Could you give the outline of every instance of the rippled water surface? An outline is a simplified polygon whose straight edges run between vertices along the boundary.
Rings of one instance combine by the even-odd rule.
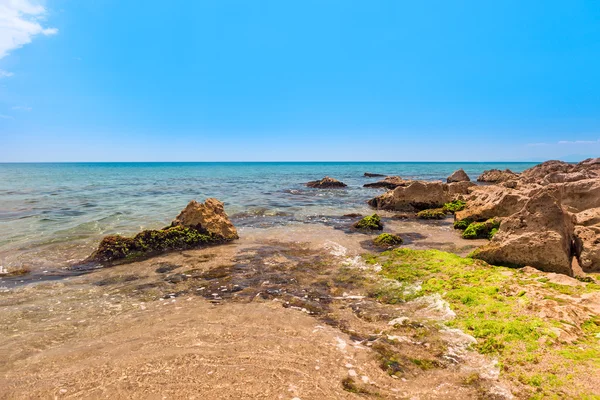
[[[52,164],[0,164],[0,266],[26,266],[33,268],[53,268],[67,262],[83,258],[92,250],[103,235],[114,233],[131,234],[143,229],[164,227],[192,199],[203,200],[207,197],[215,197],[225,202],[227,211],[238,227],[258,227],[313,222],[353,212],[364,213],[369,212],[365,202],[382,190],[362,188],[362,184],[379,179],[363,177],[364,172],[399,175],[404,178],[430,180],[443,179],[461,166],[474,179],[484,170],[494,168],[509,168],[517,173],[536,164],[530,163],[400,163],[309,162],[303,163],[74,163]],[[319,190],[306,188],[303,183],[329,175],[348,184],[348,188],[340,190]]]

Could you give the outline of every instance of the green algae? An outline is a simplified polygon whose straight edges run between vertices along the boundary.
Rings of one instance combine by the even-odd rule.
[[[445,203],[443,207],[444,211],[451,213],[453,213],[464,210],[467,204],[465,201],[456,199],[458,200],[453,200],[452,202],[446,203]]]
[[[500,226],[500,221],[496,219],[492,218],[484,222],[474,222],[468,225],[462,234],[463,239],[481,239],[485,238],[490,239],[498,230]]]
[[[575,371],[585,374],[600,368],[600,317],[593,317],[578,326],[568,325],[582,332],[574,343],[565,343],[557,336],[557,329],[565,327],[566,322],[556,319],[539,317],[532,313],[530,306],[534,298],[528,298],[529,290],[518,290],[519,286],[541,290],[550,298],[558,298],[562,295],[578,296],[583,293],[600,291],[600,286],[595,283],[573,286],[553,284],[535,274],[529,276],[509,268],[492,266],[481,261],[435,250],[415,250],[403,248],[363,257],[368,264],[380,264],[382,268],[379,274],[387,280],[397,281],[398,285],[382,285],[381,289],[375,292],[379,301],[393,303],[408,301],[426,295],[439,294],[447,301],[456,315],[454,319],[445,323],[448,327],[458,328],[474,337],[477,341],[473,348],[479,352],[497,357],[502,374],[508,379],[525,387],[524,392],[528,398],[597,398],[597,394],[590,394],[584,386],[574,386],[573,375]],[[403,363],[396,356],[381,356],[382,367],[392,375],[401,372]],[[410,292],[403,289],[411,285],[419,288],[417,292]]]
[[[417,213],[417,218],[422,219],[444,219],[446,216],[446,210],[443,208],[438,208],[434,209],[429,209],[423,210]]]
[[[396,235],[391,234],[387,233],[382,233],[373,240],[373,242],[376,246],[381,247],[390,247],[394,246],[401,245],[403,242],[402,238]]]
[[[92,261],[109,262],[120,260],[129,261],[167,251],[188,249],[208,244],[222,241],[222,239],[196,229],[182,226],[177,226],[159,230],[148,230],[141,232],[132,238],[115,235],[105,237],[101,242],[97,250],[91,257]]]
[[[378,214],[373,214],[373,215],[365,217],[360,220],[353,225],[356,229],[373,230],[383,230],[383,225],[381,219]]]
[[[465,230],[473,221],[469,219],[462,219],[464,220],[459,220],[455,221],[453,225],[454,229],[463,230]]]

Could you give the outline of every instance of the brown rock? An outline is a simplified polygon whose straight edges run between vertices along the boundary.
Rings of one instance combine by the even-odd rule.
[[[578,213],[574,215],[574,224],[576,225],[587,226],[600,225],[600,207],[596,208],[592,208]]]
[[[543,271],[560,273],[572,276],[571,259],[572,227],[570,217],[564,211],[554,196],[547,192],[540,192],[527,202],[521,211],[503,220],[499,231],[488,244],[475,251],[474,257],[492,264],[522,266],[530,265]]]
[[[327,176],[323,178],[323,179],[306,183],[307,188],[308,187],[321,189],[340,188],[346,187],[347,185],[342,182],[330,177]]]
[[[484,221],[491,218],[498,217],[507,217],[521,210],[529,198],[522,192],[494,185],[488,186],[479,186],[471,189],[471,194],[466,199],[467,205],[465,209],[456,213],[456,220],[469,219],[473,221]]]
[[[461,197],[470,193],[470,188],[477,186],[475,183],[468,181],[461,182],[456,182],[448,184],[448,191],[451,196],[455,199]]]
[[[508,169],[503,171],[496,169],[490,169],[492,170],[487,170],[482,173],[476,180],[480,182],[493,183],[497,183],[515,179],[519,176],[510,170]]]
[[[563,172],[553,172],[545,176],[541,184],[561,183],[572,182],[598,177],[595,173],[585,170],[580,171],[570,172],[567,173]]]
[[[370,188],[379,188],[394,189],[399,186],[407,186],[411,181],[404,180],[398,176],[389,176],[382,180],[371,183],[364,184],[363,187]]]
[[[470,181],[470,179],[464,170],[461,168],[450,175],[447,179],[447,183],[461,182]]]
[[[384,177],[387,175],[374,173],[365,172],[364,175],[366,177]]]
[[[550,160],[537,165],[522,172],[520,176],[523,181],[529,183],[542,183],[547,175],[557,173],[561,173],[566,174],[574,171],[575,167],[574,165],[562,161],[554,160]]]
[[[222,238],[226,240],[230,240],[239,238],[236,228],[233,225],[225,212],[223,203],[216,199],[212,198],[207,198],[203,204],[196,201],[191,201],[181,213],[176,217],[170,226],[181,226],[193,228],[199,231],[209,233],[214,236]]]
[[[448,190],[448,185],[441,182],[412,181],[406,186],[399,186],[375,198],[368,201],[369,205],[375,208],[380,209],[402,211],[418,211],[426,209],[442,207],[446,203],[452,200],[451,196]]]
[[[600,225],[588,227],[582,226],[576,226],[574,230],[574,245],[575,255],[581,268],[585,272],[600,272]]]
[[[596,178],[594,179],[586,179],[573,182],[560,183],[547,185],[544,190],[549,190],[553,192],[555,196],[559,199],[562,205],[567,207],[572,212],[580,212],[592,208],[600,207],[600,179]]]

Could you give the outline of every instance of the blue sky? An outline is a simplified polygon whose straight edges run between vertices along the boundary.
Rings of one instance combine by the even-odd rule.
[[[574,159],[600,155],[600,1],[523,1],[277,0],[147,1],[115,0],[0,0],[0,161],[130,161],[331,160],[450,161]]]

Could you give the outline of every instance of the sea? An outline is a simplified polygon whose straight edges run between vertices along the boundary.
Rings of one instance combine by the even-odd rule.
[[[350,213],[368,214],[372,212],[365,202],[385,190],[364,188],[364,184],[382,178],[366,178],[364,172],[401,176],[406,179],[444,180],[455,170],[463,168],[473,181],[485,170],[495,168],[520,172],[538,163],[455,162],[175,162],[169,163],[0,163],[0,267],[6,269],[23,267],[34,270],[60,269],[82,260],[92,252],[103,236],[110,234],[132,235],[144,229],[164,228],[191,201],[214,197],[224,202],[226,211],[242,234],[245,229],[258,229],[281,225],[324,223]],[[307,188],[304,184],[308,181],[320,179],[326,176],[337,178],[349,186],[344,189],[321,190]]]

